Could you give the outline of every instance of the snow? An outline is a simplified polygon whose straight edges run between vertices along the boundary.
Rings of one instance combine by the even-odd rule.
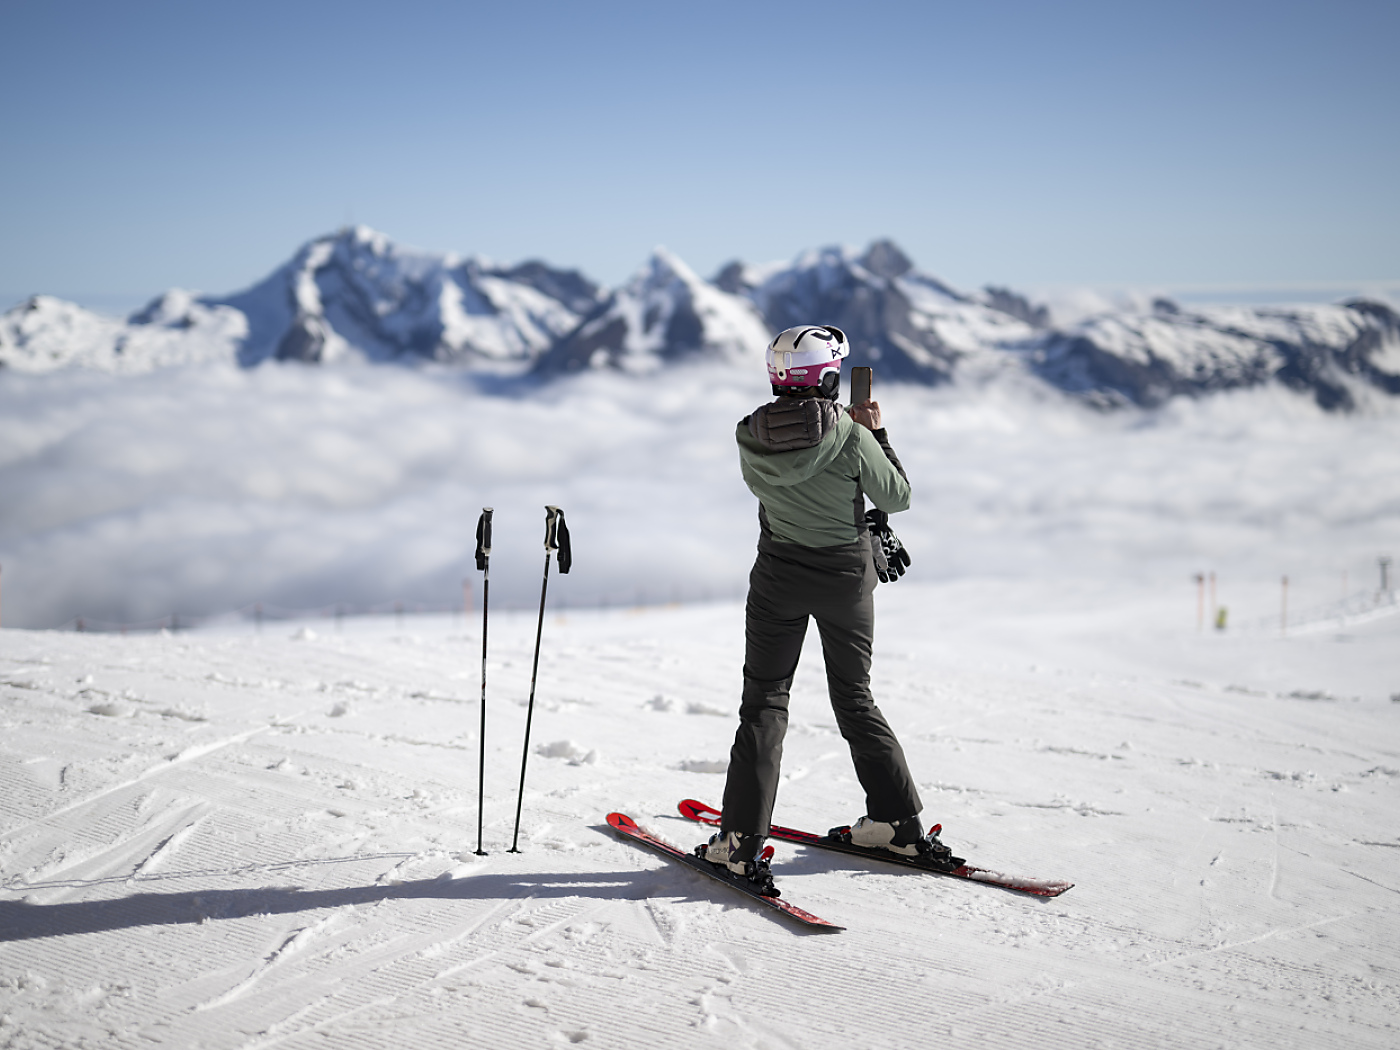
[[[1384,1047],[1396,1045],[1396,793],[1400,786],[1398,615],[1300,637],[1195,631],[1192,590],[1154,591],[1110,579],[910,578],[881,590],[873,689],[904,743],[931,821],[976,864],[1015,875],[1071,879],[1076,888],[1049,901],[777,844],[776,869],[787,897],[848,931],[813,936],[612,835],[602,818],[616,808],[687,848],[707,833],[675,814],[682,797],[719,803],[742,661],[742,607],[737,601],[603,611],[566,608],[573,577],[553,577],[544,633],[518,855],[510,846],[536,622],[533,612],[492,614],[483,858],[476,850],[480,621],[451,615],[253,624],[138,636],[0,631],[0,768],[6,800],[0,839],[0,1034],[16,1050],[59,1045],[248,1047],[322,1045],[862,1046],[1253,1046]],[[798,673],[776,820],[817,831],[860,815],[861,797],[823,695],[819,649],[812,637]]]

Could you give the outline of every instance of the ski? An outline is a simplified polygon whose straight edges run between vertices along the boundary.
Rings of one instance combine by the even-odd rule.
[[[844,842],[828,834],[823,836],[771,824],[770,837],[803,845],[900,865],[927,873],[959,878],[1044,897],[1056,897],[1075,885],[1066,881],[1013,876],[963,863],[953,870],[944,871],[922,863],[915,857],[904,857],[885,850],[867,848]],[[721,811],[695,800],[687,799],[679,804],[679,813],[688,819],[708,825],[720,826]]]
[[[750,881],[719,868],[692,854],[688,853],[643,829],[627,815],[617,812],[606,815],[609,825],[621,836],[641,844],[661,855],[718,881],[771,909],[813,928],[834,932],[841,932],[845,928],[826,921],[778,897],[762,895]]]

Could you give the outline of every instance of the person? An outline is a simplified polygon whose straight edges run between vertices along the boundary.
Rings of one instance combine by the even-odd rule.
[[[736,430],[743,478],[759,501],[760,535],[747,598],[742,698],[723,799],[721,829],[698,851],[712,863],[754,880],[776,893],[763,849],[775,803],[791,686],[810,618],[815,618],[820,635],[831,703],[865,795],[865,813],[848,831],[850,843],[916,857],[937,867],[952,858],[950,849],[920,829],[921,802],[902,748],[871,694],[869,683],[874,627],[874,592],[878,578],[898,578],[903,566],[876,568],[882,544],[872,544],[872,528],[884,527],[883,515],[903,511],[911,504],[911,486],[884,430],[879,404],[871,399],[842,411],[838,404],[842,363],[851,350],[845,333],[829,324],[791,327],[774,337],[765,357],[774,399],[742,420]],[[877,509],[866,515],[865,496]]]

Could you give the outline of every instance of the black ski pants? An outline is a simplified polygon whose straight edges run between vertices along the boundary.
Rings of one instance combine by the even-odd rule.
[[[901,746],[871,695],[869,678],[874,632],[874,590],[877,583],[867,535],[852,544],[826,548],[804,548],[777,542],[764,535],[751,575],[746,608],[746,647],[740,721],[733,744],[723,800],[722,830],[767,835],[776,798],[790,691],[810,617],[815,619],[820,634],[831,702],[839,730],[849,746],[856,773],[866,795],[866,812],[872,819],[893,822],[919,813],[922,807]]]

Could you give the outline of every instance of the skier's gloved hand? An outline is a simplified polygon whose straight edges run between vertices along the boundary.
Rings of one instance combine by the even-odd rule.
[[[880,582],[892,582],[902,577],[911,560],[907,551],[888,524],[888,515],[880,509],[870,509],[864,517],[871,535],[873,560]]]
[[[872,560],[880,582],[888,582],[890,572],[883,545],[877,532],[873,528],[870,533],[871,543]]]
[[[909,554],[893,531],[888,531],[881,535],[881,543],[885,550],[886,559],[892,573],[890,580],[902,577],[906,569],[910,564]]]

